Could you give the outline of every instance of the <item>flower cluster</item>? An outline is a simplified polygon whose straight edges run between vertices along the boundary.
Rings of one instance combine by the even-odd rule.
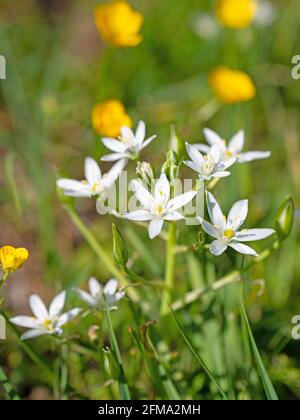
[[[62,291],[52,299],[48,309],[39,296],[34,294],[29,297],[29,305],[34,316],[30,316],[22,315],[11,318],[10,320],[13,324],[30,329],[20,337],[24,340],[44,335],[56,335],[61,336],[63,333],[63,327],[82,312],[82,308],[76,307],[64,312],[63,311],[66,299],[66,291]],[[89,287],[90,293],[75,287],[74,291],[84,302],[92,308],[99,310],[112,310],[117,309],[116,303],[125,296],[125,291],[118,291],[118,282],[114,279],[109,280],[104,287],[94,278],[89,278]]]
[[[97,162],[91,158],[86,158],[85,165],[85,180],[81,182],[69,179],[61,179],[57,181],[57,185],[64,190],[66,195],[77,197],[98,197],[103,201],[107,196],[108,191],[116,181],[119,175],[129,160],[137,161],[137,174],[146,175],[132,181],[132,190],[141,208],[120,215],[117,210],[113,209],[112,214],[136,222],[149,222],[148,231],[151,240],[161,233],[164,221],[173,222],[184,220],[185,216],[179,210],[192,201],[197,194],[197,189],[189,191],[171,198],[171,183],[164,169],[167,165],[165,164],[158,180],[154,180],[154,172],[150,164],[146,162],[139,162],[139,156],[141,152],[156,136],[152,136],[146,139],[146,127],[144,122],[140,121],[135,132],[125,125],[121,129],[121,136],[117,138],[103,138],[102,143],[114,153],[102,156],[103,161],[117,161],[107,174],[103,176]],[[244,144],[244,133],[241,129],[228,143],[220,136],[210,129],[206,128],[204,134],[208,144],[198,143],[192,144],[186,143],[186,150],[191,160],[184,161],[185,165],[197,173],[198,177],[204,184],[214,178],[219,179],[230,175],[229,168],[236,163],[241,163],[269,157],[271,152],[265,151],[257,151],[243,152]],[[258,255],[241,241],[261,240],[275,232],[271,229],[243,231],[239,232],[238,229],[245,220],[248,209],[248,203],[245,199],[236,203],[231,210],[227,219],[223,215],[215,199],[207,191],[207,208],[212,221],[212,225],[201,218],[199,219],[204,231],[216,239],[209,248],[214,255],[221,255],[229,246],[242,254]],[[86,300],[90,300],[85,292],[81,297],[85,296]],[[153,185],[153,193],[147,188]],[[90,285],[92,297],[92,290],[96,288]]]

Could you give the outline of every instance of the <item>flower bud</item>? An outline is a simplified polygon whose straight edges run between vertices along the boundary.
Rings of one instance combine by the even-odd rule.
[[[281,241],[285,240],[289,235],[291,231],[293,225],[295,209],[294,201],[292,197],[288,196],[281,204],[277,213],[276,220],[276,230]]]
[[[136,170],[137,176],[146,183],[146,186],[151,187],[153,179],[155,178],[155,174],[153,169],[150,163],[144,161],[142,162],[138,162]]]
[[[117,380],[120,375],[120,368],[110,348],[107,347],[103,349],[104,355],[104,368],[107,375],[110,378]]]

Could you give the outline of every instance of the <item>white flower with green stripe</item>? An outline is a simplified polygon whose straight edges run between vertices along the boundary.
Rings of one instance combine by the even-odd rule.
[[[211,244],[209,248],[213,255],[218,256],[225,252],[229,246],[230,247],[242,254],[258,256],[255,250],[243,243],[244,242],[250,242],[264,239],[275,233],[275,230],[266,228],[248,229],[239,230],[245,221],[248,213],[248,200],[241,200],[236,202],[231,208],[227,218],[224,215],[219,205],[213,195],[207,191],[206,194],[207,209],[212,223],[210,223],[200,217],[199,220],[205,232],[216,239]]]

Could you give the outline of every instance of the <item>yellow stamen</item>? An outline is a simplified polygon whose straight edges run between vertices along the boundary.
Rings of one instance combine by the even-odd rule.
[[[53,328],[52,321],[50,320],[44,320],[43,322],[43,326],[48,330],[52,330]]]
[[[232,229],[228,229],[224,232],[224,236],[229,239],[232,239],[230,238],[234,237],[235,233]]]

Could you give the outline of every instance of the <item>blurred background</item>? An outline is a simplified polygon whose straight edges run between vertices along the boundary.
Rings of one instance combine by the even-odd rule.
[[[300,81],[291,78],[292,57],[300,53],[300,3],[296,0],[268,1],[263,14],[246,29],[234,31],[221,27],[214,18],[213,2],[202,0],[147,0],[131,1],[132,6],[144,15],[143,42],[135,48],[113,48],[104,44],[95,27],[93,13],[99,1],[69,0],[24,0],[20,2],[0,0],[0,54],[6,58],[6,80],[0,80],[0,245],[24,246],[30,250],[30,259],[3,288],[4,306],[10,314],[28,313],[27,299],[30,293],[37,292],[47,301],[57,292],[71,284],[83,284],[91,273],[105,283],[110,276],[71,222],[58,197],[55,182],[61,175],[82,180],[84,157],[89,155],[99,159],[105,150],[91,124],[91,110],[96,103],[112,98],[120,99],[136,125],[139,119],[146,121],[149,135],[157,132],[158,137],[142,156],[157,168],[164,162],[170,138],[170,126],[175,126],[180,136],[190,142],[203,142],[202,128],[209,127],[229,138],[241,127],[246,131],[245,150],[272,150],[272,158],[234,167],[232,176],[217,185],[216,193],[225,209],[240,198],[249,198],[250,208],[248,226],[273,227],[277,210],[286,195],[293,195],[298,208],[300,189],[300,120],[299,115]],[[262,264],[255,264],[251,273],[254,280],[264,280],[263,293],[249,293],[248,311],[258,345],[267,361],[270,374],[281,398],[296,399],[300,397],[300,374],[299,341],[290,340],[291,318],[300,312],[299,210],[292,233],[281,249]],[[228,370],[233,373],[232,396],[258,398],[263,395],[254,377],[252,389],[242,372],[243,364],[237,339],[236,303],[234,290],[231,286],[216,297],[210,296],[192,305],[182,314],[182,321],[193,335],[195,343],[221,378]],[[212,395],[204,376],[194,366],[175,330],[170,329],[170,337],[164,337],[164,324],[154,326],[153,340],[186,398],[207,398]],[[31,399],[52,398],[52,391],[40,371],[24,353],[13,336],[9,333],[8,340],[0,342],[0,363],[4,365],[22,397]],[[159,240],[145,243],[146,231],[129,223],[117,222],[130,250],[131,264],[138,273],[154,278],[162,278],[164,270],[164,245]],[[222,104],[214,95],[208,81],[209,72],[218,65],[226,65],[244,71],[252,77],[258,92],[251,101],[230,105]],[[231,270],[233,263],[224,256],[216,261],[209,256],[204,274],[200,262],[202,256],[196,253],[179,256],[177,264],[177,286],[173,299],[179,299],[185,292],[214,281]],[[69,355],[73,368],[70,373],[75,399],[80,394],[87,398],[109,398],[113,396],[88,355],[75,351]],[[136,398],[160,397],[137,367],[135,349],[127,329],[133,322],[130,306],[124,304],[122,316],[114,316],[131,374]],[[76,207],[99,241],[111,252],[111,217],[97,215],[93,200],[77,200]],[[179,239],[184,243],[193,243],[197,234],[197,228],[191,228]],[[39,339],[34,344],[39,352],[48,352],[47,342]],[[83,341],[89,342],[84,325],[79,333]],[[220,354],[216,343],[225,343],[225,355]]]

